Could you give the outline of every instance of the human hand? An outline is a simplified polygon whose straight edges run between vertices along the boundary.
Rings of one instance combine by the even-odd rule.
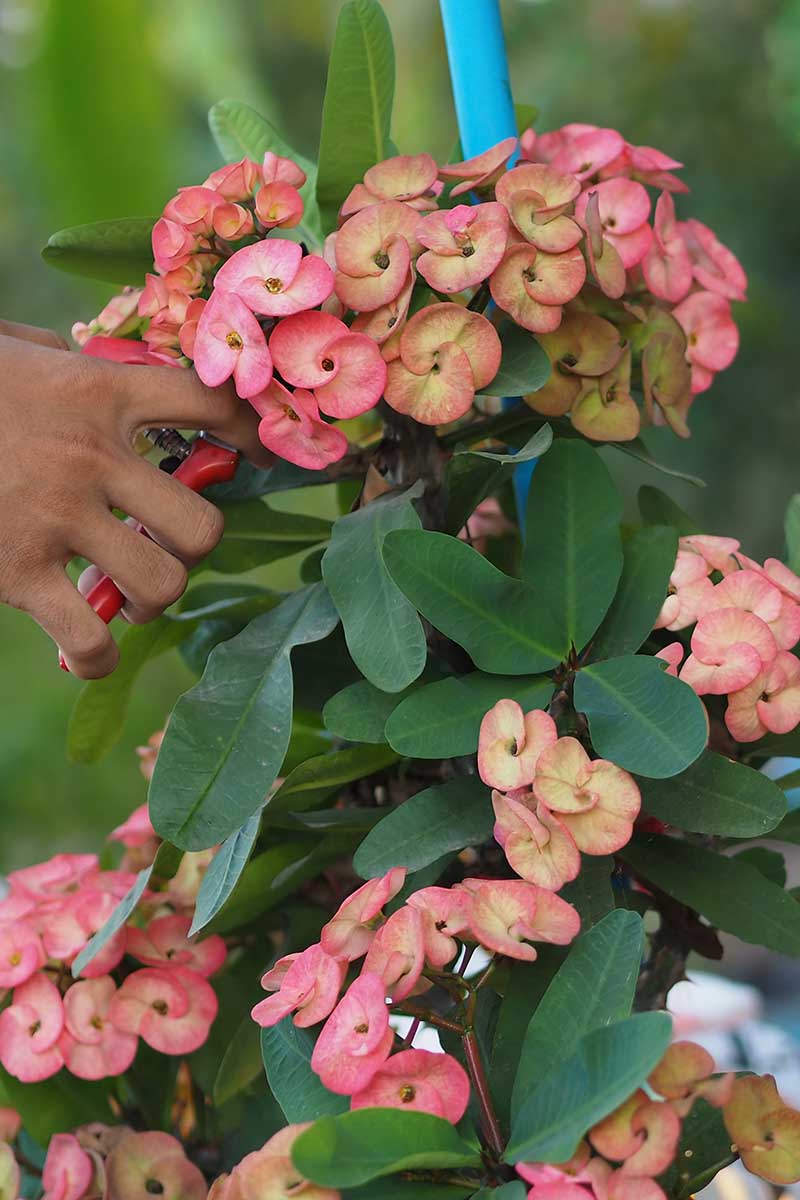
[[[65,353],[68,344],[50,331],[0,321],[0,420],[4,458],[0,489],[0,601],[28,612],[59,646],[69,670],[82,679],[98,678],[113,671],[118,659],[118,650],[108,630],[65,573],[69,559],[80,554],[113,578],[127,599],[122,615],[135,624],[151,620],[183,594],[188,570],[212,550],[223,534],[223,516],[213,505],[137,455],[132,447],[137,433],[152,427],[207,429],[244,452],[256,466],[268,467],[272,460],[257,438],[258,415],[229,388],[207,389],[193,372],[169,367],[140,367],[115,364],[83,355]],[[112,515],[115,507],[146,527],[152,541]]]

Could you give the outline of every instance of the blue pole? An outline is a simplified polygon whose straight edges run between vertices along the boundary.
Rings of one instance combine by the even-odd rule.
[[[518,133],[510,85],[508,65],[499,0],[439,0],[446,42],[454,101],[464,157],[474,157],[504,139]],[[524,521],[528,493],[536,459],[516,467],[514,484],[520,523]],[[504,400],[504,408],[517,404],[517,397]]]

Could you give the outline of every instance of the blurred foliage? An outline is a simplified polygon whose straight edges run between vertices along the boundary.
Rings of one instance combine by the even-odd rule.
[[[650,436],[658,457],[707,479],[707,491],[676,484],[670,491],[708,530],[738,534],[751,554],[782,553],[782,514],[798,484],[795,464],[800,446],[794,349],[800,310],[800,228],[794,214],[800,187],[800,0],[507,0],[503,2],[515,98],[539,105],[542,130],[575,119],[616,126],[633,141],[656,145],[684,161],[692,193],[677,206],[711,225],[742,259],[751,277],[750,304],[738,308],[743,351],[692,412],[693,440],[683,445],[661,430]],[[156,214],[178,185],[201,180],[217,162],[204,118],[209,105],[226,95],[247,101],[281,126],[300,151],[315,155],[327,53],[339,0],[209,0],[200,7],[188,0],[106,3],[101,0],[0,0],[0,156],[0,314],[67,332],[73,320],[92,317],[111,290],[48,270],[39,259],[40,248],[55,228],[103,217]],[[4,706],[0,748],[3,811],[15,819],[5,825],[4,868],[52,850],[99,844],[101,833],[145,796],[132,749],[152,732],[190,677],[176,654],[151,666],[135,698],[124,738],[98,768],[66,763],[62,743],[77,684],[55,668],[53,648],[25,617],[5,609],[0,613]],[[456,133],[436,0],[384,0],[399,51],[395,138],[401,149],[448,157]],[[636,483],[653,481],[645,470],[612,453],[613,467]]]

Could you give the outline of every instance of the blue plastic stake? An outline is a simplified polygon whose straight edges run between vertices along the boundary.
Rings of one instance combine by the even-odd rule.
[[[511,89],[499,0],[440,0],[455,106],[464,158],[476,156],[505,138],[518,135]],[[514,482],[519,520],[523,527],[531,478],[537,459],[516,467]],[[517,397],[504,400],[504,407],[514,407],[518,402]]]

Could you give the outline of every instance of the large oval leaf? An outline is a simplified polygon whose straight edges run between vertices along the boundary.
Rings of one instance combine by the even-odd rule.
[[[309,1030],[296,1027],[290,1015],[276,1025],[261,1030],[261,1053],[270,1089],[289,1123],[314,1121],[323,1116],[345,1113],[349,1106],[349,1098],[332,1093],[324,1087],[310,1065],[315,1039]]]
[[[391,530],[420,530],[421,524],[411,501],[422,489],[416,486],[401,495],[380,499],[335,522],[330,545],[322,560],[323,576],[341,616],[347,644],[354,662],[369,682],[386,692],[400,692],[420,675],[425,665],[427,649],[424,631],[417,612],[387,571],[381,553],[383,541]]]
[[[368,168],[387,156],[395,81],[394,51],[390,27],[381,5],[375,0],[348,0],[340,11],[329,66],[323,109],[316,191],[325,226],[335,227],[338,210],[352,187],[360,181]]]
[[[416,871],[434,862],[445,854],[482,843],[490,836],[494,822],[494,816],[487,787],[476,776],[467,776],[419,791],[394,809],[373,828],[358,848],[353,860],[354,869],[365,879],[383,875],[392,867],[403,866],[410,871]]]
[[[675,564],[678,538],[677,531],[670,526],[646,526],[632,534],[625,542],[623,548],[623,570],[612,604],[592,643],[592,658],[596,660],[632,653],[638,650],[651,632],[666,595],[670,576]]]
[[[538,588],[558,615],[562,637],[579,650],[587,643],[605,615],[615,594],[622,567],[622,552],[619,526],[622,510],[621,499],[607,469],[597,452],[581,440],[559,439],[537,467],[529,493],[522,575]]]
[[[149,799],[151,819],[159,835],[188,851],[214,846],[240,827],[260,807],[280,768],[289,743],[294,689],[289,655],[294,646],[323,639],[334,629],[339,619],[323,584],[315,584],[292,595],[276,608],[252,621],[241,633],[216,647],[210,654],[202,680],[179,700],[171,717],[152,780]]]
[[[518,675],[542,671],[558,664],[568,650],[557,618],[530,585],[506,576],[466,543],[444,534],[419,530],[391,532],[384,541],[384,559],[392,577],[416,608],[438,629],[466,650],[478,668],[492,673]]]
[[[775,828],[786,813],[786,798],[781,788],[764,774],[711,751],[706,751],[686,771],[665,781],[642,779],[640,784],[644,809],[651,815],[684,830],[739,838],[758,837]]]
[[[666,1013],[641,1013],[614,1024],[596,1029],[583,1037],[575,1053],[547,1076],[545,1080],[526,1097],[513,1124],[511,1137],[505,1158],[510,1162],[532,1161],[562,1163],[573,1155],[580,1140],[591,1127],[611,1112],[643,1083],[668,1046],[672,1031],[672,1021]]]
[[[343,689],[328,700],[324,707],[322,715],[326,729],[345,740],[373,743],[382,743],[386,741],[384,730],[388,718],[401,701],[403,693],[386,693],[365,680],[360,680]]]
[[[678,774],[692,764],[707,745],[708,727],[705,709],[694,691],[679,679],[666,674],[663,662],[653,657],[636,655],[612,659],[586,667],[577,673],[573,690],[576,709],[586,715],[594,747],[599,755],[634,773],[650,778],[667,778]]]
[[[669,837],[636,835],[620,854],[641,877],[698,912],[717,928],[733,934],[744,941],[800,957],[800,906],[792,895],[770,881],[752,865],[738,858],[729,858],[698,846]]]
[[[635,913],[620,909],[610,913],[573,943],[567,958],[553,979],[527,1027],[513,1089],[511,1116],[515,1118],[526,1098],[561,1063],[573,1054],[580,1040],[587,1033],[630,1016],[644,945],[644,933],[641,918]]]
[[[385,736],[394,749],[405,756],[428,759],[448,758],[474,754],[477,749],[480,724],[485,714],[499,699],[508,698],[516,700],[526,711],[546,707],[553,695],[554,686],[551,680],[539,677],[499,676],[474,672],[467,675],[440,680],[417,689],[393,710],[386,721]]]
[[[481,390],[490,396],[513,397],[529,394],[542,388],[549,378],[552,370],[549,358],[533,334],[510,321],[503,321],[498,329],[502,346],[502,358],[497,374],[490,384]]]
[[[52,234],[42,252],[43,259],[50,265],[66,272],[117,284],[139,284],[146,273],[153,270],[151,235],[156,218],[122,218],[74,226]]]
[[[480,1157],[476,1150],[461,1139],[453,1125],[439,1117],[420,1112],[404,1112],[398,1109],[366,1108],[335,1117],[324,1117],[298,1138],[293,1147],[292,1158],[296,1168],[307,1178],[326,1187],[352,1187],[394,1172],[416,1168],[470,1167],[480,1165]]]

